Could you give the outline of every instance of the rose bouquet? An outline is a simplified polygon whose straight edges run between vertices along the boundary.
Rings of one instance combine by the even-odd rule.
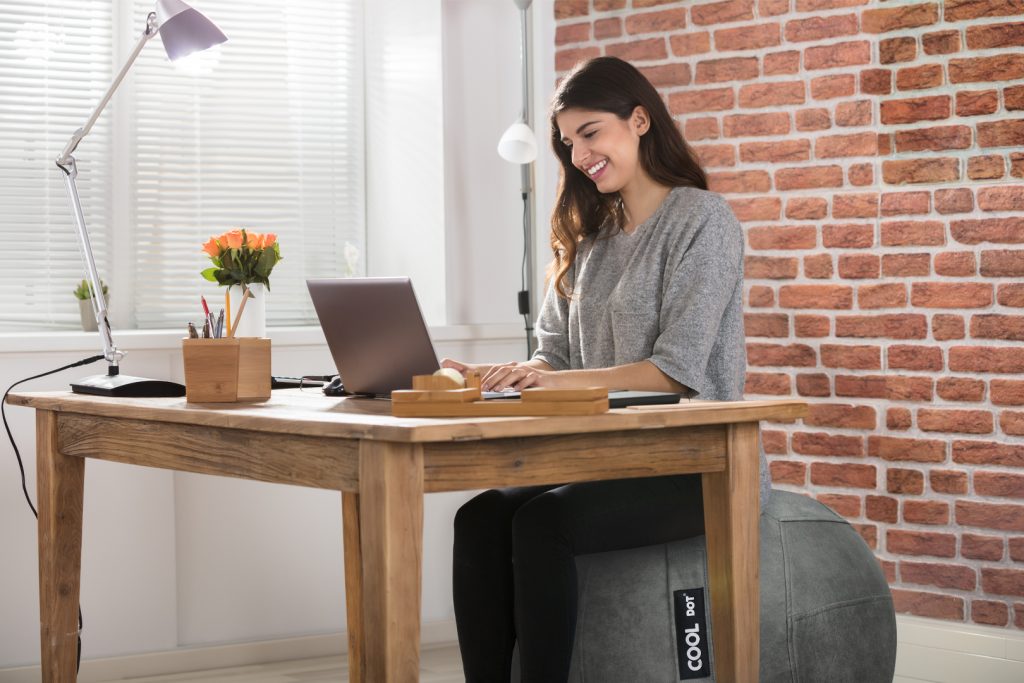
[[[270,289],[269,277],[274,267],[281,259],[279,247],[275,234],[269,233],[261,234],[238,228],[209,239],[202,248],[214,265],[202,271],[202,275],[205,279],[223,286],[241,285],[244,289],[248,289],[250,284],[259,283]]]

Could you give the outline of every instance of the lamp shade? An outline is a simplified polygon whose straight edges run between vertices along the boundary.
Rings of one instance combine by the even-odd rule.
[[[510,126],[504,133],[500,139],[497,148],[499,155],[508,162],[519,164],[525,164],[533,162],[537,156],[537,145],[534,133],[530,127],[520,120]]]
[[[168,58],[173,61],[226,41],[226,37],[217,26],[201,13],[180,0],[156,0],[156,10],[158,30]]]

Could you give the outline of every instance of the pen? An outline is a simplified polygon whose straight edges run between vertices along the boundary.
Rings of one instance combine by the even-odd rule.
[[[188,332],[189,338],[198,338],[199,335],[193,322],[188,322]]]
[[[223,308],[219,312],[216,323],[215,328],[215,337],[220,339],[223,335],[223,330],[225,319],[225,312]]]
[[[201,296],[201,302],[206,322],[210,325],[210,332],[212,336],[214,333],[214,319],[210,311],[207,303],[205,299],[205,296]]]
[[[210,338],[211,334],[211,330],[209,320],[205,320],[202,331],[202,338]]]

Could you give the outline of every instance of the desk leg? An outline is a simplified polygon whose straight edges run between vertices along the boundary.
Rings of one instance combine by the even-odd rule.
[[[359,494],[351,492],[342,492],[343,524],[343,537],[348,643],[349,679],[350,683],[364,683],[364,664],[365,650],[363,622],[362,556],[360,534]]]
[[[421,445],[370,441],[360,442],[359,506],[362,559],[363,603],[364,679],[374,683],[411,683],[419,680],[423,520],[423,453]]]
[[[84,476],[84,459],[62,455],[57,449],[57,418],[55,412],[38,410],[36,419],[38,528],[42,680],[46,683],[75,682],[77,652]]]
[[[753,682],[759,680],[759,481],[758,423],[735,423],[727,426],[727,468],[725,472],[704,473],[702,477],[715,664],[717,681]]]

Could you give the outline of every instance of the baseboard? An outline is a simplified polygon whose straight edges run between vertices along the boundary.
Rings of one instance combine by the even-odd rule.
[[[898,645],[895,683],[963,683],[967,681],[984,681],[988,683],[1019,683],[1024,680],[1024,632],[983,626],[897,615]],[[333,656],[347,652],[347,642],[344,632],[283,639],[176,649],[169,651],[83,661],[78,679],[80,683],[101,683],[126,678],[163,675],[308,658]],[[457,642],[454,619],[423,624],[422,643],[426,647]],[[37,683],[41,678],[39,666],[0,670],[0,683]]]
[[[348,652],[346,633],[335,633],[282,639],[196,647],[185,647],[174,650],[82,661],[78,683],[103,683],[120,679],[185,673],[195,671],[244,666],[299,659],[335,656]],[[422,624],[421,641],[424,647],[428,647],[456,642],[457,638],[454,619]],[[41,679],[40,666],[0,669],[0,683],[38,683]]]
[[[963,683],[971,681],[983,681],[987,683],[1019,683],[1024,680],[1024,632],[956,622],[949,622],[902,615],[897,615],[898,643],[895,683]]]

